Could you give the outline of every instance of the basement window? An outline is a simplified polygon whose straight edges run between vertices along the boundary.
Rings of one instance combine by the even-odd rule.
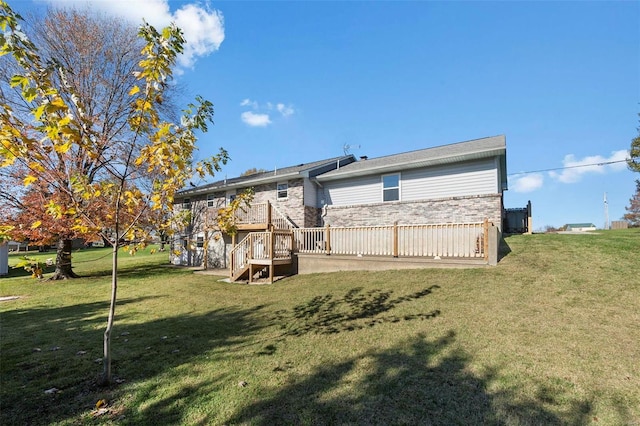
[[[277,199],[279,200],[283,200],[288,198],[288,183],[284,182],[286,183],[278,183],[277,186]]]
[[[390,175],[382,175],[383,197],[383,202],[394,201],[399,201],[400,174],[392,174]]]

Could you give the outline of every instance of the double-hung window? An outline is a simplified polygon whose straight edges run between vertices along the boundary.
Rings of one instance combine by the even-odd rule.
[[[391,174],[382,176],[383,197],[383,202],[394,201],[398,201],[400,198],[400,174]]]
[[[286,182],[282,183],[278,183],[277,186],[277,199],[279,200],[283,200],[288,198],[288,184],[289,183]]]
[[[215,194],[208,194],[207,197],[207,207],[214,207],[216,198]]]
[[[227,191],[226,196],[226,204],[229,205],[235,200],[236,196],[236,192],[235,190],[233,191]]]

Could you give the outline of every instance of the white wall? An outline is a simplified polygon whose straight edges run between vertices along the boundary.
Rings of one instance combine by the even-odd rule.
[[[476,161],[421,169],[402,171],[400,185],[401,194],[400,201],[410,201],[434,199],[450,197],[472,196],[499,193],[499,180],[497,168],[494,159]],[[381,174],[354,178],[338,181],[332,181],[324,183],[324,194],[327,204],[337,206],[356,205],[378,203],[382,202],[382,191]]]
[[[0,275],[7,275],[8,273],[8,246],[6,243],[2,243],[1,245],[0,243]]]

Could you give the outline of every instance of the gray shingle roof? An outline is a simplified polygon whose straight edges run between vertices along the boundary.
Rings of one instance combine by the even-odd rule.
[[[177,196],[186,196],[238,188],[246,188],[256,185],[280,181],[286,178],[310,176],[311,177],[335,167],[339,160],[341,167],[356,160],[353,155],[348,155],[307,163],[303,163],[274,170],[245,176],[221,180],[192,188],[186,188],[179,192]]]
[[[506,177],[506,139],[504,135],[495,136],[429,148],[392,155],[359,161],[352,163],[321,175],[317,177],[318,181],[327,181],[359,176],[418,168],[498,156],[502,157],[501,165]]]

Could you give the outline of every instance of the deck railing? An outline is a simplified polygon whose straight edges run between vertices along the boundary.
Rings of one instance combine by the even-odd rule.
[[[486,246],[488,229],[488,221],[472,223],[456,224],[395,225],[383,226],[349,227],[299,228],[292,230],[294,235],[294,250],[300,253],[372,256],[425,257],[486,258],[487,252]]]
[[[269,225],[273,225],[274,229],[291,229],[295,227],[289,218],[269,202],[264,203],[255,203],[243,209],[238,209],[235,214],[236,218],[236,222],[238,225],[249,224],[264,224],[266,228]]]
[[[251,232],[231,250],[230,257],[230,276],[234,277],[248,265],[252,260],[261,261],[266,261],[282,259],[290,259],[293,246],[293,240],[291,231],[277,230],[265,232]]]

